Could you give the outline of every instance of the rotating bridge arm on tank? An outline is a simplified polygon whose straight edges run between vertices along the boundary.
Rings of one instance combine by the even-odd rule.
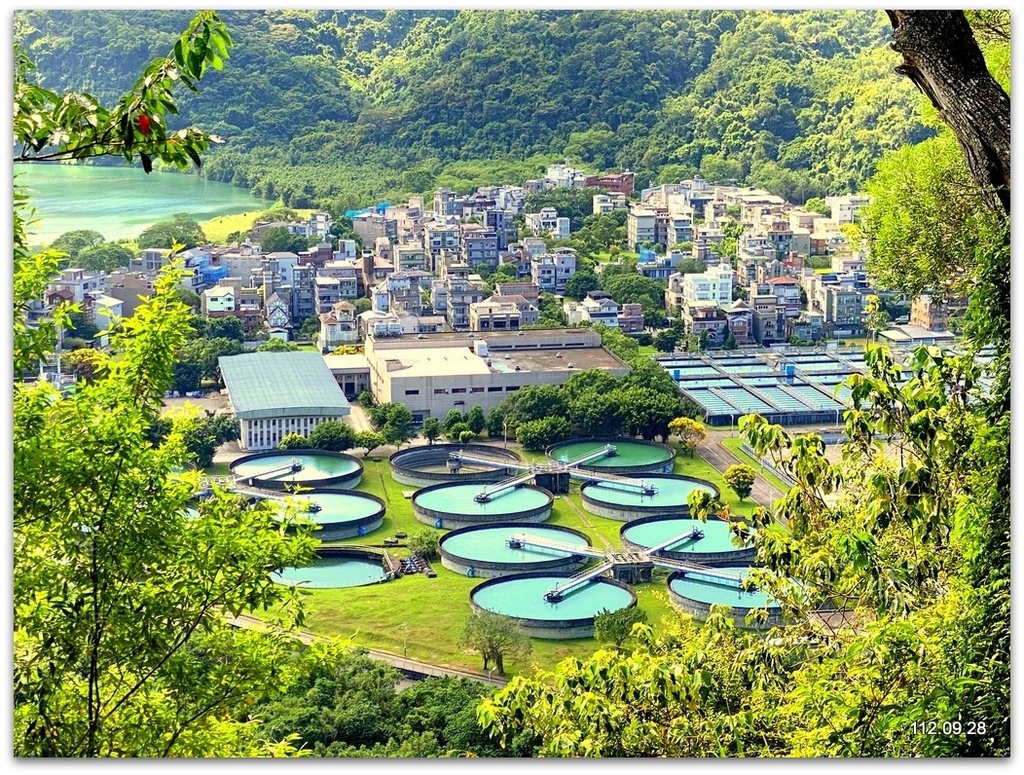
[[[588,453],[569,461],[562,462],[564,469],[571,469],[597,459],[608,457],[613,457],[617,455],[617,450],[615,446],[607,443],[605,446],[598,450]]]
[[[452,463],[460,464],[464,462],[493,467],[499,469],[505,468],[526,471],[533,471],[533,466],[506,459],[491,458],[480,455],[470,455],[460,451],[450,452],[448,457],[449,467],[452,467]]]
[[[560,602],[568,592],[602,575],[613,568],[614,562],[607,561],[592,569],[582,571],[570,577],[563,584],[558,584],[545,594],[545,600],[552,602]]]
[[[654,554],[677,544],[681,544],[685,541],[695,542],[704,538],[704,532],[695,526],[693,529],[685,533],[677,535],[673,537],[647,548],[645,552],[653,557]]]
[[[581,479],[600,482],[638,489],[646,496],[652,496],[658,493],[657,488],[647,482],[638,479],[610,474],[599,474],[589,471],[581,471],[572,467],[568,472],[570,476]]]
[[[679,571],[688,576],[703,577],[711,579],[718,583],[722,582],[742,588],[744,581],[742,577],[706,566],[674,559],[649,555],[651,562],[657,565]]]
[[[474,496],[474,500],[479,503],[484,503],[490,501],[492,497],[507,490],[512,489],[528,482],[536,475],[531,471],[524,475],[510,479],[492,486],[484,488],[481,492]]]
[[[284,473],[296,473],[304,469],[303,463],[297,458],[293,458],[290,463],[282,466],[276,466],[266,470],[255,473],[251,473],[244,477],[246,480],[262,479]]]
[[[303,496],[295,494],[283,496],[257,488],[237,483],[231,486],[231,492],[237,494],[254,498],[260,500],[267,500],[287,504],[290,498],[300,498]],[[311,513],[317,513],[321,511],[323,507],[318,503],[311,500],[304,510]]]
[[[533,546],[567,552],[571,554],[600,558],[605,558],[605,552],[590,546],[581,546],[547,539],[525,533],[512,535],[505,542],[510,548],[517,549],[527,546]]]

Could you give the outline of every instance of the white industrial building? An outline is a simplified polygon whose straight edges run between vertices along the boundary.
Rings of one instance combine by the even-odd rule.
[[[318,352],[260,352],[220,357],[219,364],[233,410],[240,423],[240,447],[252,451],[275,449],[285,435],[296,433],[306,436],[321,422],[342,419],[350,413],[350,406],[332,372]]]

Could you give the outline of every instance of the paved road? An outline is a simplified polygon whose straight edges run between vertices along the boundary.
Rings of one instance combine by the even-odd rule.
[[[364,407],[357,404],[350,404],[350,411],[348,417],[348,421],[357,433],[364,431],[374,431]]]
[[[714,432],[709,432],[705,441],[698,445],[697,453],[720,472],[724,472],[729,466],[743,462],[728,449],[721,444],[722,439],[727,437]],[[760,474],[756,477],[751,494],[751,499],[761,505],[770,505],[784,494],[770,484],[760,475]]]

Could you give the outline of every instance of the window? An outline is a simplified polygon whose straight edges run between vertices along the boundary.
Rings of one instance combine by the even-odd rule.
[[[470,390],[471,393],[480,393],[484,392],[484,388],[482,387],[471,387]]]
[[[435,388],[433,392],[435,396],[436,395],[446,394],[447,390],[443,388]]]
[[[509,386],[507,387],[506,388],[506,392],[512,392],[517,391],[521,388],[518,386]]]
[[[415,389],[411,390],[405,390],[405,395],[409,396],[410,395],[419,395],[420,393],[419,389]]]
[[[500,392],[502,391],[502,387],[498,386],[491,386],[487,388],[488,393],[489,392]]]
[[[452,394],[463,394],[467,392],[467,389],[463,387],[464,388],[452,388],[451,391]]]

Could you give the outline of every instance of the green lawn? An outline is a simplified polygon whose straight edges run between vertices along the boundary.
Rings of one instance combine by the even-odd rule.
[[[268,203],[264,210],[255,210],[243,213],[218,217],[204,222],[200,225],[208,240],[215,244],[226,244],[228,235],[238,231],[248,231],[252,226],[257,215],[273,208],[275,206]],[[300,219],[306,219],[314,211],[310,209],[296,209],[295,211]]]
[[[469,593],[481,580],[468,578],[445,569],[439,561],[432,563],[439,576],[430,579],[420,573],[380,585],[342,589],[312,589],[306,597],[307,615],[305,627],[319,635],[351,637],[355,643],[429,662],[479,670],[481,666],[480,656],[461,653],[457,645],[464,619],[470,614]],[[386,457],[365,459],[363,477],[356,490],[375,495],[386,502],[386,515],[381,527],[368,536],[351,538],[336,543],[382,546],[383,539],[401,530],[411,535],[428,527],[415,519],[410,498],[404,494],[415,489],[393,481]],[[556,496],[546,525],[568,527],[584,532],[596,547],[620,547],[619,531],[625,523],[592,515],[583,508],[578,486],[573,484],[569,495]],[[535,668],[551,668],[565,656],[586,657],[600,646],[595,638],[558,641],[533,639],[531,656],[527,660],[506,662],[507,674],[530,673]],[[639,604],[656,630],[664,630],[664,618],[676,616],[668,600],[665,582],[668,573],[656,569],[653,583],[633,585]],[[706,478],[721,488],[733,514],[749,514],[754,505],[731,497],[720,475],[704,460],[677,457],[674,472]],[[400,558],[409,555],[404,541],[389,551]],[[543,453],[522,453],[527,460],[542,460]]]

